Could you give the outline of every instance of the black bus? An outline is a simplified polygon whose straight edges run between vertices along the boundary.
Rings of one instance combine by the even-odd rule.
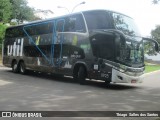
[[[72,76],[82,84],[84,84],[86,79],[104,80],[107,83],[113,82],[114,83],[138,83],[142,82],[145,67],[144,62],[144,49],[143,44],[145,40],[153,42],[156,50],[158,51],[158,45],[157,41],[147,38],[140,37],[140,35],[132,18],[123,14],[116,12],[105,10],[92,10],[90,11],[85,11],[55,18],[41,21],[34,22],[27,24],[11,27],[6,30],[3,52],[3,63],[5,66],[12,67],[12,71],[16,73],[25,74],[27,70],[31,70],[50,73]]]

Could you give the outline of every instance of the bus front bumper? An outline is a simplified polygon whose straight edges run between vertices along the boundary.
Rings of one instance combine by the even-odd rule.
[[[131,76],[126,74],[114,69],[112,69],[112,77],[111,82],[116,83],[142,83],[144,76],[143,75],[139,76]]]

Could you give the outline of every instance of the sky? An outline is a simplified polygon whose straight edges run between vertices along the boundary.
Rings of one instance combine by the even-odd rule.
[[[51,10],[54,12],[53,17],[62,15],[67,14],[68,14],[68,11],[66,9],[62,8],[57,8],[57,6],[65,7],[66,8],[71,12],[74,7],[78,4],[84,1],[86,2],[85,4],[77,6],[74,10],[73,12],[96,9],[103,9],[116,11],[127,15],[133,18],[135,21],[139,29],[142,36],[150,36],[150,34],[151,30],[155,29],[156,24],[157,25],[160,25],[160,3],[156,5],[155,6],[152,2],[152,0],[28,0],[28,5],[35,8],[36,9]]]

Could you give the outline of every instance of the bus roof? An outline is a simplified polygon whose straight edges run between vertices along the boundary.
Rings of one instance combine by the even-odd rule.
[[[99,11],[104,11],[114,13],[116,13],[129,17],[129,16],[126,15],[121,13],[109,10],[99,9],[95,9],[97,10],[92,10],[82,11],[74,13],[64,15],[56,17],[43,20],[39,20],[30,22],[28,23],[15,26],[11,26],[6,29],[9,29],[19,27],[25,26],[28,25],[36,24],[45,22],[55,20],[53,19],[58,19],[59,18],[68,16],[76,14],[82,14],[86,12],[90,12]],[[130,18],[131,18],[132,17],[130,17]]]

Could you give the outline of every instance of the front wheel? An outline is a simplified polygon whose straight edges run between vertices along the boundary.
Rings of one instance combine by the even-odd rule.
[[[82,85],[86,84],[86,71],[84,67],[82,65],[80,68],[79,66],[78,74],[77,78],[78,77],[79,84],[80,83]]]
[[[26,71],[26,67],[24,63],[25,62],[20,62],[19,68],[20,66],[20,72],[21,74],[25,74],[27,70]]]

